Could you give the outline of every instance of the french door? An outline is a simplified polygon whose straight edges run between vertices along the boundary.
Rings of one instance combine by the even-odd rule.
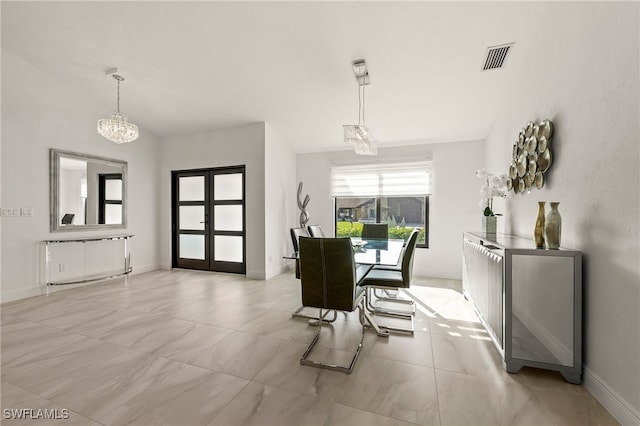
[[[220,168],[179,171],[172,172],[172,225],[173,229],[172,248],[174,267],[246,274],[245,166],[239,166]]]

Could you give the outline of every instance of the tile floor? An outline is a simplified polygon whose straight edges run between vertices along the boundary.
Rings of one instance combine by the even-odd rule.
[[[386,340],[367,330],[364,349],[352,375],[300,366],[298,359],[317,330],[302,319],[289,317],[300,302],[300,285],[290,272],[266,281],[252,281],[236,275],[176,270],[152,272],[131,277],[128,284],[115,280],[5,304],[1,308],[1,409],[27,409],[68,410],[69,419],[50,422],[67,425],[414,425],[563,425],[616,424],[615,420],[582,386],[570,385],[557,373],[526,369],[512,376],[502,369],[500,359],[471,308],[460,294],[460,281],[417,279],[410,293],[421,300],[415,317],[416,335],[393,335]],[[356,314],[340,314],[332,327],[326,327],[312,357],[342,359],[358,344],[360,329]],[[50,424],[42,420],[4,420],[5,424]]]

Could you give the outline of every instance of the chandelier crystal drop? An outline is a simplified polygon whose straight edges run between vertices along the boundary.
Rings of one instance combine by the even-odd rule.
[[[126,115],[120,113],[120,82],[125,80],[122,76],[113,73],[113,77],[117,82],[117,111],[111,114],[109,118],[99,120],[97,124],[97,130],[100,135],[113,142],[119,144],[132,142],[138,138],[139,134],[138,128],[135,124],[128,122]]]

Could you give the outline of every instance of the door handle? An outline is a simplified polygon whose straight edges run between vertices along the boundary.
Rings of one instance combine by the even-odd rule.
[[[208,223],[208,221],[201,221],[198,223]]]

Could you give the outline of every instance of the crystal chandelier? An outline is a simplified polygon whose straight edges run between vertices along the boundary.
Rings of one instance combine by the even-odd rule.
[[[138,128],[136,125],[127,121],[127,116],[120,113],[120,82],[125,80],[122,76],[115,74],[111,75],[117,82],[117,111],[111,114],[109,118],[99,120],[97,124],[97,130],[99,134],[109,140],[118,144],[127,143],[131,142],[137,139],[139,135]]]
[[[370,134],[369,130],[365,124],[365,87],[370,83],[368,71],[364,60],[358,60],[353,63],[353,68],[358,85],[359,112],[357,125],[344,125],[344,142],[352,145],[356,154],[363,155],[377,155],[377,143]]]

